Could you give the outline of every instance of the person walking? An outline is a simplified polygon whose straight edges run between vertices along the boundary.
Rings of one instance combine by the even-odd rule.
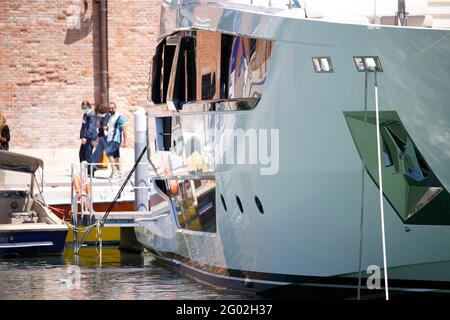
[[[80,130],[80,135],[81,143],[79,152],[79,156],[80,162],[86,161],[88,163],[92,163],[92,145],[93,141],[97,138],[96,117],[95,113],[92,109],[90,103],[87,101],[83,101],[81,105],[81,109],[83,114],[82,123]],[[88,174],[91,174],[89,165],[88,170]],[[95,172],[95,167],[93,171]]]
[[[6,123],[6,118],[1,113],[0,116],[0,150],[4,150],[8,151],[9,150],[10,134],[10,130],[7,124]]]
[[[107,129],[108,123],[110,116],[108,107],[105,104],[101,103],[96,106],[97,122],[97,130],[98,134],[97,145],[93,154],[92,159],[93,163],[100,163],[102,156],[103,152],[106,151],[107,143],[106,136],[107,138]]]
[[[6,118],[1,113],[0,115],[0,150],[7,151],[9,150],[10,135],[10,131],[8,126],[6,123]],[[0,187],[4,188],[5,176],[5,171],[1,169],[0,170]]]
[[[108,122],[107,131],[108,129],[107,138],[107,149],[106,153],[108,157],[111,164],[112,171],[111,178],[115,178],[120,177],[121,173],[120,156],[120,147],[126,147],[127,137],[126,119],[118,112],[116,103],[112,102],[109,105],[109,112],[111,116]]]

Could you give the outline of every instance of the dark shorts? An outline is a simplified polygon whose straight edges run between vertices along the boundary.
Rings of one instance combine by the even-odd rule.
[[[120,144],[114,141],[109,141],[111,142],[107,142],[106,155],[109,157],[120,158]]]

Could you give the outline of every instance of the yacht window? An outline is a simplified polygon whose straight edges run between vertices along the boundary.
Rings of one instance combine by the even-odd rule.
[[[155,120],[156,131],[157,135],[156,140],[156,150],[161,151],[170,151],[171,147],[172,125],[172,117],[156,117]]]
[[[227,212],[227,208],[225,200],[222,194],[221,195],[221,199],[224,210]]]
[[[151,101],[156,104],[166,103],[169,82],[176,48],[176,44],[172,41],[168,41],[164,40],[158,46],[156,50],[155,56],[153,57],[152,72],[152,80]]]
[[[173,92],[169,92],[170,100],[176,110],[181,110],[184,103],[205,100],[219,99],[219,83],[218,79],[220,75],[221,61],[220,62],[221,50],[221,34],[216,32],[204,31],[199,31],[194,32],[187,36],[181,38],[179,49],[176,53],[177,64],[174,78],[173,88]]]
[[[156,103],[169,103],[169,107],[175,110],[181,110],[186,102],[229,100],[253,99],[257,100],[261,97],[272,49],[272,41],[254,39],[240,36],[226,35],[216,32],[198,30],[170,37],[158,46],[153,62],[154,67],[152,83],[152,101]],[[172,61],[176,61],[176,65],[172,65]]]
[[[264,214],[264,211],[263,206],[260,200],[256,195],[255,198],[255,203],[258,209],[261,214]]]
[[[169,82],[170,79],[173,62],[176,49],[176,45],[168,44],[167,43],[164,47],[164,52],[163,56],[164,58],[163,63],[162,78],[162,103],[166,103],[167,101],[167,97]]]
[[[312,59],[316,74],[317,73],[328,73],[333,72],[333,68],[332,64],[331,59],[330,57],[313,57]]]
[[[196,84],[195,75],[196,71],[195,50],[195,37],[184,37],[180,39],[180,46],[177,59],[177,63],[173,88],[172,99],[174,106],[177,110],[181,109],[184,102],[196,100]]]
[[[220,93],[220,99],[224,99],[228,98],[229,93],[229,89],[228,85],[229,81],[229,71],[230,65],[231,49],[233,42],[233,36],[225,34],[221,35],[221,62]]]
[[[161,82],[162,69],[162,65],[163,57],[162,59],[163,52],[163,48],[165,44],[165,40],[164,42],[157,46],[155,54],[153,58],[152,65],[152,78],[151,97],[151,101],[156,104],[162,103]]]
[[[241,213],[245,213],[244,212],[241,200],[240,200],[239,196],[236,195],[236,201],[239,209]]]

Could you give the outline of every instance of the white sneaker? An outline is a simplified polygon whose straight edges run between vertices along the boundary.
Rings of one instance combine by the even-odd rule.
[[[116,172],[112,172],[114,173],[111,173],[110,179],[117,179],[121,177],[120,173]]]

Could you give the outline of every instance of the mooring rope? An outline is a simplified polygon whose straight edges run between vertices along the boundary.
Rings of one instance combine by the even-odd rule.
[[[83,237],[77,246],[77,250],[74,254],[78,254],[79,250],[87,237],[89,234],[92,228],[96,226],[101,227],[105,221],[120,197],[125,187],[128,183],[131,177],[134,173],[137,167],[145,153],[147,149],[147,146],[145,146],[142,151],[131,170],[122,184],[120,188],[112,202],[111,202],[102,218],[98,220],[93,224],[85,228],[85,231]]]
[[[363,234],[364,216],[365,184],[366,164],[364,155],[367,147],[367,141],[368,137],[367,130],[367,118],[368,96],[368,76],[369,70],[365,70],[365,84],[364,107],[364,132],[362,150],[361,154],[362,156],[361,187],[361,197],[360,220],[360,238],[359,247],[358,276],[357,299],[360,300],[361,298],[361,293],[362,271],[362,262],[363,240]]]
[[[364,109],[364,132],[362,150],[362,168],[361,179],[362,183],[361,188],[360,228],[359,256],[358,267],[358,275],[357,298],[359,301],[361,298],[362,266],[363,238],[364,212],[365,186],[365,168],[366,164],[363,150],[367,147],[367,124],[368,78],[368,73],[372,71],[374,72],[374,89],[375,103],[376,125],[377,153],[378,176],[379,186],[379,197],[381,224],[382,246],[385,292],[385,299],[389,301],[389,290],[388,283],[387,262],[386,245],[385,232],[385,228],[383,196],[382,164],[381,151],[380,123],[379,110],[379,98],[378,87],[377,70],[374,68],[365,70],[365,86]]]
[[[96,250],[98,257],[99,255],[100,261],[100,266],[101,268],[102,260],[102,240],[101,229],[100,224],[97,224],[96,229]]]
[[[379,196],[380,208],[381,222],[382,244],[383,255],[383,259],[385,290],[385,296],[386,300],[389,300],[388,280],[387,267],[386,247],[385,232],[384,208],[383,201],[383,182],[382,178],[381,155],[381,150],[380,127],[379,110],[378,87],[377,72],[375,69],[375,101],[376,119],[377,147],[378,167],[379,189]]]
[[[98,221],[91,225],[83,227],[77,227],[70,223],[71,222],[65,221],[64,222],[69,228],[70,229],[78,233],[84,233],[90,229],[97,226],[99,223],[99,221]]]

